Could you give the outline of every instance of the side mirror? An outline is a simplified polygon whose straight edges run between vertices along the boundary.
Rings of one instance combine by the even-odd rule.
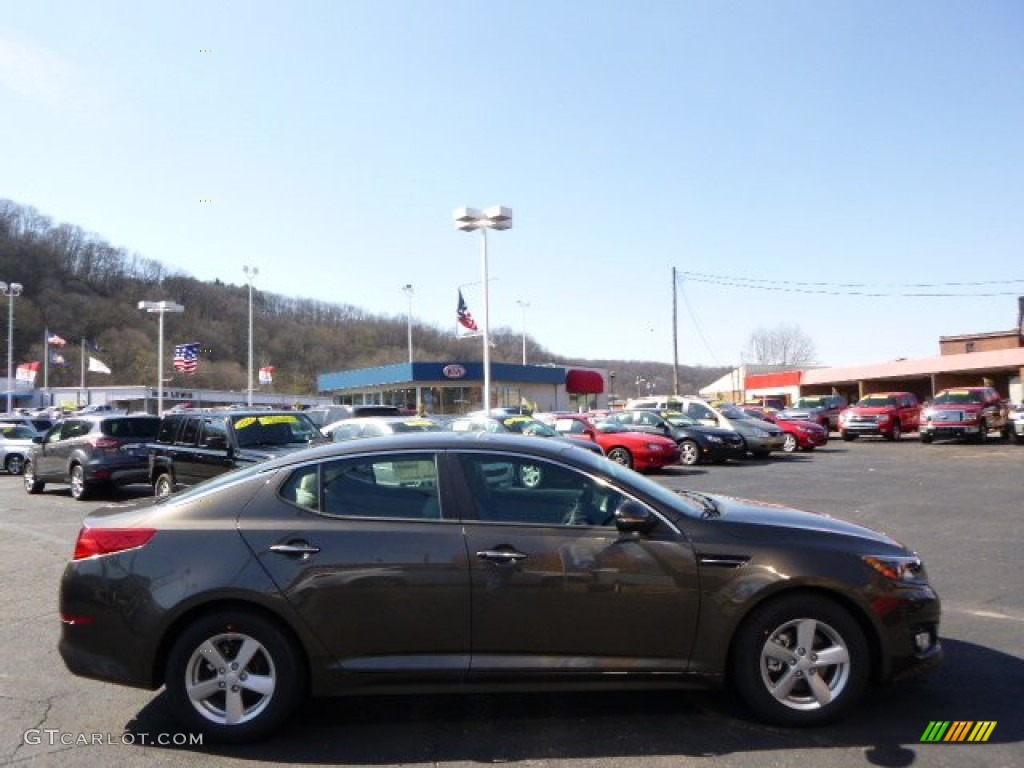
[[[615,510],[615,521],[617,529],[621,532],[630,532],[647,533],[657,525],[657,519],[648,507],[634,500],[627,499]]]

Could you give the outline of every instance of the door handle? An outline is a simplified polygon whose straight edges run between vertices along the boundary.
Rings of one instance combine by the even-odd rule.
[[[270,551],[280,554],[305,558],[311,555],[319,553],[320,548],[303,541],[297,541],[281,544],[275,544],[270,547]]]
[[[483,550],[476,553],[478,559],[507,564],[526,559],[529,555],[513,550]]]

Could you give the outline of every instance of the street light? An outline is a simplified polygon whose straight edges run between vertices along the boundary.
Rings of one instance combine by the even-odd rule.
[[[408,357],[410,366],[413,362],[412,320],[412,300],[414,292],[412,284],[407,284],[402,287],[402,291],[406,293],[408,301],[407,324],[408,350]]]
[[[19,283],[12,283],[0,282],[0,293],[9,297],[9,320],[7,354],[7,392],[6,409],[7,413],[12,413],[13,405],[13,340],[14,318],[14,298],[22,294],[23,286]]]
[[[523,319],[522,322],[522,363],[525,367],[527,363],[526,340],[526,310],[530,305],[530,303],[522,300],[517,300],[516,303],[521,307]]]
[[[164,315],[168,312],[179,313],[185,311],[183,306],[171,301],[152,302],[148,301],[138,301],[138,309],[158,314],[158,389],[157,416],[163,413],[163,386],[164,382],[163,371],[163,361]]]
[[[485,411],[490,410],[490,361],[489,294],[487,244],[486,229],[505,230],[512,228],[512,210],[502,206],[493,206],[481,211],[463,206],[454,210],[453,217],[456,227],[462,231],[480,230],[481,236],[481,251],[483,294],[483,327],[482,331],[483,351],[483,407]]]
[[[258,268],[255,267],[243,266],[243,271],[246,276],[248,284],[248,367],[247,405],[251,408],[253,405],[253,367],[254,363],[253,344],[253,281],[258,273]]]

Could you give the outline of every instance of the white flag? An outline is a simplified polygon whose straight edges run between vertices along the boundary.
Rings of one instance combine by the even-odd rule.
[[[89,356],[88,365],[88,370],[91,372],[96,372],[110,374],[111,372],[110,368],[98,359],[91,356]]]

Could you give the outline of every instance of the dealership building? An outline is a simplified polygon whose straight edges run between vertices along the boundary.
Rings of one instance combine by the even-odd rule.
[[[929,399],[938,391],[952,387],[990,385],[1014,403],[1024,403],[1024,328],[1006,331],[939,338],[940,356],[930,358],[904,359],[865,365],[824,368],[788,369],[742,366],[702,389],[699,394],[710,398],[741,402],[772,396],[784,396],[789,403],[802,395],[839,394],[854,402],[867,394],[890,391],[910,391],[923,401]]]

